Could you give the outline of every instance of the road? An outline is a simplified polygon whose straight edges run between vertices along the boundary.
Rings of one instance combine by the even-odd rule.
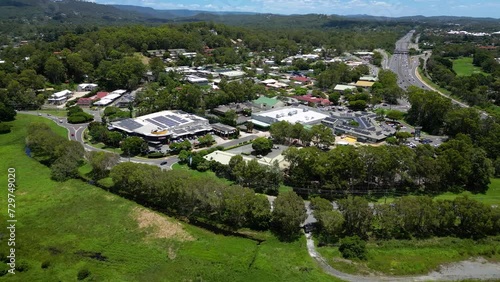
[[[415,31],[412,30],[396,42],[395,46],[394,55],[391,56],[389,60],[388,67],[391,71],[397,74],[398,78],[398,85],[402,88],[406,90],[412,85],[423,89],[436,92],[452,101],[452,103],[462,107],[468,107],[470,106],[449,96],[439,91],[426,83],[418,73],[419,58],[425,58],[425,55],[409,56],[409,47],[415,45],[410,41]],[[482,117],[485,118],[489,116],[486,112],[480,111]],[[406,105],[405,101],[400,101]]]
[[[24,114],[37,115],[52,120],[58,125],[67,129],[68,133],[68,139],[81,143],[86,151],[98,151],[111,152],[106,150],[97,148],[90,145],[85,141],[83,135],[85,130],[88,126],[88,123],[76,124],[67,123],[67,118],[58,117],[45,114],[38,114],[37,112],[25,111],[18,112]],[[120,156],[119,162],[129,162],[140,163],[158,166],[159,167],[166,168],[160,164],[166,160],[168,164],[168,168],[172,168],[173,165],[179,161],[177,154],[163,158],[155,159],[151,159],[136,157],[126,157]],[[233,146],[243,142],[252,140],[258,137],[257,135],[249,135],[244,137],[227,142],[220,145],[225,148]],[[87,112],[91,114],[100,119],[99,111],[95,111],[87,110]]]

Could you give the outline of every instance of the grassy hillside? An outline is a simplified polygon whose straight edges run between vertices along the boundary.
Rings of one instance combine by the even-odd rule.
[[[465,58],[461,58],[454,60],[453,61],[453,69],[459,77],[460,76],[469,76],[473,74],[474,73],[480,73],[485,74],[479,67],[472,65],[473,59],[472,57],[463,57]]]
[[[15,167],[18,189],[15,193],[17,218],[16,233],[16,262],[28,270],[0,278],[10,281],[75,281],[79,271],[86,268],[91,274],[87,280],[100,281],[335,281],[317,267],[307,253],[304,239],[291,243],[281,243],[268,233],[252,233],[264,241],[260,244],[254,240],[216,234],[178,221],[146,209],[132,202],[77,180],[58,183],[49,179],[49,169],[24,154],[25,127],[31,121],[45,121],[60,134],[66,137],[66,132],[54,123],[37,116],[18,115],[11,134],[0,135],[0,178],[5,184],[9,167]],[[6,197],[1,196],[0,220],[5,227]],[[0,255],[5,258],[7,251],[6,238],[0,235]],[[6,264],[1,263],[0,270],[6,269]]]

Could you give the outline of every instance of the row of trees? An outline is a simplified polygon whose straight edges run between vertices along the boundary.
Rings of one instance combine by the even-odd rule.
[[[500,226],[500,209],[488,206],[480,202],[464,197],[459,197],[453,200],[442,200],[434,201],[430,196],[406,196],[398,198],[391,204],[378,204],[370,207],[366,199],[359,197],[348,197],[338,201],[338,210],[334,210],[331,202],[322,198],[316,197],[311,200],[314,215],[317,220],[318,234],[321,243],[336,243],[340,238],[348,236],[358,236],[364,239],[372,238],[381,239],[395,239],[428,238],[432,236],[450,236],[477,239],[499,234]]]
[[[459,97],[472,106],[479,106],[486,108],[493,104],[500,105],[500,65],[495,59],[493,53],[484,50],[476,49],[473,58],[473,64],[482,67],[483,71],[490,75],[486,75],[479,73],[474,73],[469,76],[458,76],[453,69],[453,61],[449,58],[442,57],[438,55],[433,54],[427,62],[426,69],[433,80],[442,87],[450,91],[452,95]]]
[[[450,191],[456,192],[467,190],[475,193],[487,191],[493,171],[492,162],[488,159],[484,150],[473,145],[471,139],[464,135],[459,135],[454,139],[449,141],[436,148],[429,145],[419,145],[416,149],[411,149],[406,146],[382,146],[378,147],[366,146],[357,148],[350,146],[339,146],[327,152],[322,151],[314,147],[298,149],[293,147],[284,152],[285,158],[290,164],[286,172],[285,183],[297,188],[305,194],[321,193],[326,196],[334,197],[349,194],[374,194],[379,197],[389,193],[401,194],[412,193],[421,193],[432,194]]]
[[[27,129],[26,145],[29,150],[32,157],[51,168],[51,178],[57,181],[64,181],[71,178],[76,178],[78,175],[78,167],[83,163],[84,150],[83,146],[79,143],[75,141],[70,141],[56,134],[45,123],[31,123]]]
[[[482,118],[480,112],[473,108],[462,108],[457,106],[453,106],[450,100],[434,92],[411,87],[409,90],[409,99],[411,106],[406,116],[406,120],[411,124],[421,126],[424,131],[435,134],[444,134],[453,138],[460,134],[465,134],[469,136],[475,146],[482,148],[490,159],[495,162],[499,162],[500,154],[500,125],[495,116]]]
[[[302,199],[292,192],[286,193],[277,197],[272,213],[270,203],[264,195],[255,194],[253,190],[236,185],[229,186],[213,179],[203,177],[199,178],[193,178],[185,171],[163,171],[154,166],[125,162],[112,167],[110,175],[114,183],[113,191],[130,198],[142,204],[167,213],[181,217],[185,217],[190,220],[207,222],[211,224],[223,224],[232,231],[244,227],[248,227],[259,230],[265,230],[271,227],[283,239],[295,238],[299,233],[299,225],[305,218],[305,209]]]

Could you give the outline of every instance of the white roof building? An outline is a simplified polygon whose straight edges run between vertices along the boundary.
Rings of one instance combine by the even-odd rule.
[[[337,84],[334,88],[335,91],[340,91],[351,90],[355,90],[356,88],[356,86],[349,85],[345,85]]]
[[[256,113],[252,113],[252,123],[264,127],[268,127],[274,123],[282,121],[286,121],[293,124],[297,123],[308,124],[315,124],[319,123],[324,119],[328,117],[328,115],[315,111],[308,107],[285,107]]]
[[[188,75],[184,78],[190,83],[195,84],[208,84],[208,79],[200,77],[193,75]]]
[[[119,89],[117,90],[115,90],[109,94],[106,98],[108,98],[110,95],[115,94],[119,95],[118,97],[126,93],[127,91],[128,90]]]
[[[229,71],[225,72],[221,72],[220,75],[222,77],[224,77],[228,79],[235,79],[244,77],[247,74],[243,71]]]
[[[98,87],[98,85],[93,83],[82,83],[77,86],[77,91],[80,92],[87,91],[91,91]]]
[[[225,165],[228,165],[231,158],[234,156],[238,155],[238,154],[225,151],[215,151],[211,153],[204,156],[205,159],[209,161],[213,160]],[[265,157],[258,159],[256,159],[257,161],[260,165],[269,166],[273,165],[274,162],[277,161],[280,167],[283,168],[287,166],[288,166],[288,164],[285,160],[283,155],[278,155],[277,157],[273,158],[269,158]],[[253,160],[254,158],[242,155],[243,160],[248,161],[246,162]]]
[[[212,130],[212,129],[207,119],[180,111],[162,111],[134,118],[131,118],[111,123],[112,128],[131,134],[136,134],[151,140],[157,141],[169,138],[178,138],[184,136],[207,132]]]

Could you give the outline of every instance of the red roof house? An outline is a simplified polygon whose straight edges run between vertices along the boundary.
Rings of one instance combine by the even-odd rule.
[[[311,103],[325,105],[329,105],[332,103],[327,99],[321,98],[312,96],[311,94],[306,94],[308,95],[298,96],[293,97],[297,99],[297,100],[309,103]]]

